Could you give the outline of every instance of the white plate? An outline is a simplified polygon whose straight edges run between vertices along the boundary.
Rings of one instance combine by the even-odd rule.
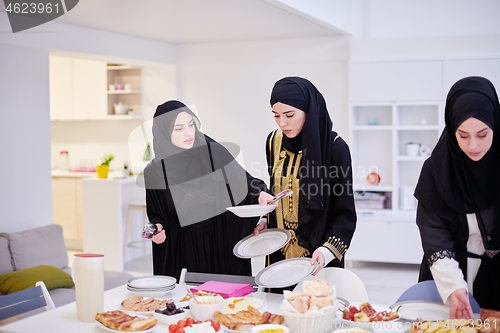
[[[221,324],[221,329],[216,333],[220,333],[222,329],[223,332],[230,333],[236,333],[247,332],[251,332],[250,330],[246,331],[240,331],[232,330]]]
[[[122,304],[119,304],[118,307],[119,310],[124,312],[130,315],[136,316],[135,315],[149,316],[153,315],[154,310],[152,311],[140,311],[124,310]]]
[[[138,296],[149,297],[163,297],[169,293],[170,291],[159,290],[157,291],[135,291],[127,288],[131,293]]]
[[[318,265],[316,261],[313,266],[310,263],[311,258],[292,258],[290,259],[286,259],[275,263],[265,268],[258,273],[255,279],[256,283],[260,286],[274,288],[280,288],[290,286],[295,284],[306,278],[316,270]]]
[[[99,321],[95,320],[97,326],[103,329],[114,333],[118,332],[122,332],[124,331],[116,330],[112,329],[105,326],[101,323]],[[134,331],[137,332],[144,333],[153,331],[157,324],[156,325],[146,330],[144,330]],[[137,317],[151,319],[151,317],[148,317],[140,315],[134,315]]]
[[[401,318],[411,321],[416,321],[419,317],[424,321],[440,321],[449,319],[450,312],[450,308],[442,304],[433,302],[423,301],[409,301],[407,302],[401,302],[400,305],[402,305],[398,312]]]
[[[154,288],[139,288],[133,287],[129,285],[127,285],[127,289],[131,291],[169,291],[175,289],[175,285],[170,287]]]
[[[279,228],[273,228],[260,231],[259,235],[255,236],[252,234],[242,239],[234,246],[233,251],[234,255],[241,258],[250,258],[264,256],[275,252],[287,244],[291,237],[291,234],[288,230]]]
[[[255,302],[255,305],[252,306],[255,308],[259,308],[263,303],[261,299],[250,297],[230,297],[232,298],[228,298],[225,300],[225,304],[223,309],[221,312],[225,314],[232,314],[242,310],[243,309],[229,309],[227,310],[225,309],[226,305],[227,305],[237,299],[242,299],[250,300]]]
[[[341,311],[337,311],[336,313],[336,317],[340,319],[341,319],[342,325],[341,327],[357,327],[363,329],[374,329],[373,325],[376,324],[378,329],[378,327],[385,327],[387,326],[382,326],[383,324],[381,323],[391,323],[396,321],[400,319],[398,318],[390,321],[374,322],[369,322],[367,323],[363,322],[359,322],[343,319],[343,312]],[[374,309],[378,312],[386,311],[390,312],[390,309],[386,308],[374,307]],[[359,309],[359,306],[356,307]],[[397,313],[400,314],[400,312]]]
[[[127,281],[128,286],[135,288],[157,289],[158,288],[167,288],[176,285],[176,279],[172,277],[155,275],[156,276],[145,276],[133,278]]]
[[[249,205],[230,207],[225,208],[230,211],[236,215],[240,217],[259,217],[266,214],[270,212],[275,208],[277,207],[277,204],[272,205],[262,206],[258,204],[253,204],[255,205]]]

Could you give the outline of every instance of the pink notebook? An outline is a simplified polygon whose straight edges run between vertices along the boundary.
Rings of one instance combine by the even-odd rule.
[[[224,298],[235,297],[240,297],[245,296],[253,292],[252,286],[248,284],[241,284],[222,282],[213,281],[209,281],[197,287],[191,288],[192,293],[199,291],[211,292],[216,293],[220,295]]]

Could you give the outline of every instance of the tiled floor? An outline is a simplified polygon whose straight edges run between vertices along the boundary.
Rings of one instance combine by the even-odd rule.
[[[419,265],[391,264],[383,263],[351,262],[352,264],[348,269],[354,272],[363,281],[371,303],[380,304],[393,304],[405,290],[417,282],[418,279]],[[152,264],[151,255],[146,257],[127,262],[125,270],[136,276],[152,274]],[[253,261],[254,266],[257,270],[263,268],[263,263],[259,261]],[[256,274],[254,269],[254,275]]]

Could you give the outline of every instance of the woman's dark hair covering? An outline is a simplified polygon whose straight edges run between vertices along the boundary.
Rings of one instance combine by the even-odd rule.
[[[294,138],[288,139],[285,134],[283,137],[283,146],[288,149],[294,150],[297,146],[302,149],[302,165],[309,171],[305,172],[301,172],[301,186],[307,194],[302,202],[305,204],[305,208],[316,210],[324,210],[329,196],[324,197],[324,191],[329,191],[325,186],[329,186],[330,154],[331,146],[336,133],[332,132],[332,123],[327,109],[325,100],[322,95],[314,85],[306,79],[299,77],[286,77],[276,82],[272,91],[270,101],[271,106],[278,102],[296,107],[306,113],[306,118],[301,133]],[[314,173],[310,171],[314,168]]]
[[[196,115],[182,102],[175,100],[170,100],[158,106],[154,115],[152,131],[153,133],[153,149],[156,156],[152,163],[157,163],[163,160],[165,171],[170,182],[179,183],[185,182],[207,174],[211,172],[210,158],[207,147],[204,134],[199,131],[200,122]],[[177,117],[182,112],[186,112],[193,116],[195,128],[195,139],[191,149],[183,149],[176,146],[171,142],[171,137]],[[163,179],[163,174],[161,168],[158,168],[160,179]]]
[[[499,142],[500,126],[500,109],[498,97],[493,85],[488,79],[481,77],[466,77],[455,83],[451,88],[447,97],[445,109],[445,128],[431,156],[424,164],[415,192],[415,196],[421,204],[443,218],[450,220],[457,214],[465,214],[476,213],[479,225],[485,246],[488,250],[489,240],[484,224],[486,213],[490,218],[486,219],[490,225],[500,225],[499,205],[500,193],[500,146]],[[493,141],[490,149],[480,161],[473,161],[460,149],[455,134],[458,128],[463,122],[472,117],[483,122],[493,130]],[[497,247],[500,243],[500,239],[494,239],[490,245]]]
[[[196,115],[182,102],[175,100],[170,100],[158,106],[154,115],[152,128],[153,136],[153,148],[155,155],[153,161],[144,169],[148,176],[143,180],[147,189],[165,189],[169,186],[197,180],[204,176],[209,174],[213,181],[225,181],[229,178],[234,179],[245,175],[245,170],[235,162],[234,157],[239,154],[239,148],[236,144],[230,143],[219,144],[199,130],[200,122]],[[195,135],[193,146],[189,149],[179,148],[172,143],[171,138],[177,116],[182,112],[186,112],[194,117]],[[217,171],[224,167],[225,176]],[[137,183],[142,185],[142,180]]]

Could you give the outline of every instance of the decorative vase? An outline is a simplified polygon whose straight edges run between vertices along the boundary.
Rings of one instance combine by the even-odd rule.
[[[109,165],[98,165],[97,167],[96,165],[96,170],[98,178],[107,178],[109,170]]]

